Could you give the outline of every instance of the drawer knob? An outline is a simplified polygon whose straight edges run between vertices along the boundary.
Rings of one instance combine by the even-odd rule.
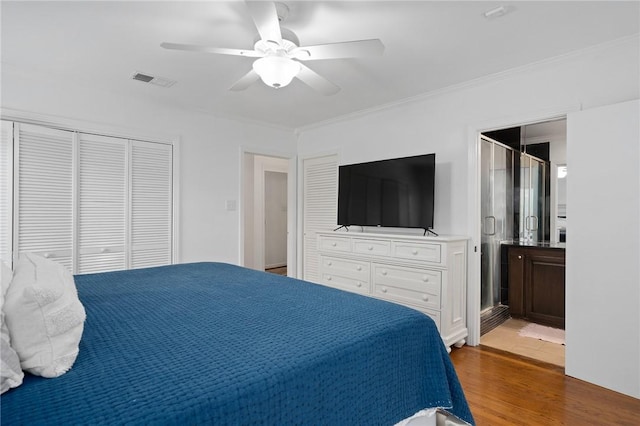
[[[44,253],[43,256],[45,258],[50,258],[51,256],[51,254],[49,253]]]
[[[423,275],[422,278],[423,281],[425,282],[429,282],[429,277],[427,275]]]
[[[413,255],[417,255],[418,254],[418,250],[417,249],[413,249],[412,252]]]
[[[423,295],[422,297],[423,301],[429,301],[429,297],[427,295]]]
[[[373,246],[371,245],[370,245],[366,248],[370,251],[373,250]]]
[[[361,271],[362,270],[362,266],[360,265],[359,265],[356,267],[357,271]]]
[[[327,265],[330,266],[332,265],[332,262],[331,261],[327,261]]]
[[[358,287],[362,287],[362,283],[361,282],[357,282],[356,286]]]
[[[384,293],[387,293],[387,289],[388,288],[384,287],[380,290]]]
[[[337,244],[336,242],[332,242],[331,244],[334,248]]]
[[[332,280],[332,276],[327,276],[327,280],[330,281]]]
[[[522,259],[522,256],[520,255],[518,255],[518,259]]]
[[[386,270],[382,270],[381,273],[384,277],[385,276],[387,275],[387,271]]]

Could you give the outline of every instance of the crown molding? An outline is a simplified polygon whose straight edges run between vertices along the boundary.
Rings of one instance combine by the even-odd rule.
[[[440,96],[501,81],[524,72],[537,70],[553,64],[559,63],[591,54],[608,50],[615,46],[631,43],[637,43],[640,39],[640,32],[631,35],[570,52],[520,66],[508,69],[492,74],[406,98],[376,106],[297,128],[294,131],[298,138],[305,132],[330,125],[353,120],[362,117],[434,98]]]

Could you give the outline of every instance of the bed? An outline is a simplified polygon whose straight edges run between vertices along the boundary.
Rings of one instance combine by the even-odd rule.
[[[315,424],[336,425],[393,425],[423,409],[440,407],[473,425],[473,419],[453,367],[433,321],[421,313],[402,306],[290,278],[251,270],[229,264],[208,262],[75,276],[78,295],[87,313],[78,357],[70,371],[52,380],[26,374],[22,385],[3,394],[0,399],[3,424],[172,424],[259,425]]]

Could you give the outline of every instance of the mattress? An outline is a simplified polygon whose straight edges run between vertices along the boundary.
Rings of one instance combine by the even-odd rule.
[[[23,385],[2,395],[0,406],[3,424],[161,424],[270,425],[305,424],[342,425],[392,425],[425,408],[442,407],[470,423],[474,423],[454,369],[433,321],[421,313],[406,307],[302,281],[221,263],[197,263],[75,276],[79,297],[88,314],[77,360],[70,372],[51,380],[26,374]]]

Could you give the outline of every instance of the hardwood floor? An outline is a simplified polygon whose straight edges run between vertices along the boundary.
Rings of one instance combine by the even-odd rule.
[[[460,349],[453,349],[451,357],[473,414],[478,426],[527,425],[640,425],[640,400],[599,387],[571,377],[565,376],[563,368],[553,365],[529,359],[492,348],[464,346]]]
[[[287,266],[282,266],[284,267],[279,267],[271,268],[264,270],[267,272],[276,274],[281,275],[287,275]]]

